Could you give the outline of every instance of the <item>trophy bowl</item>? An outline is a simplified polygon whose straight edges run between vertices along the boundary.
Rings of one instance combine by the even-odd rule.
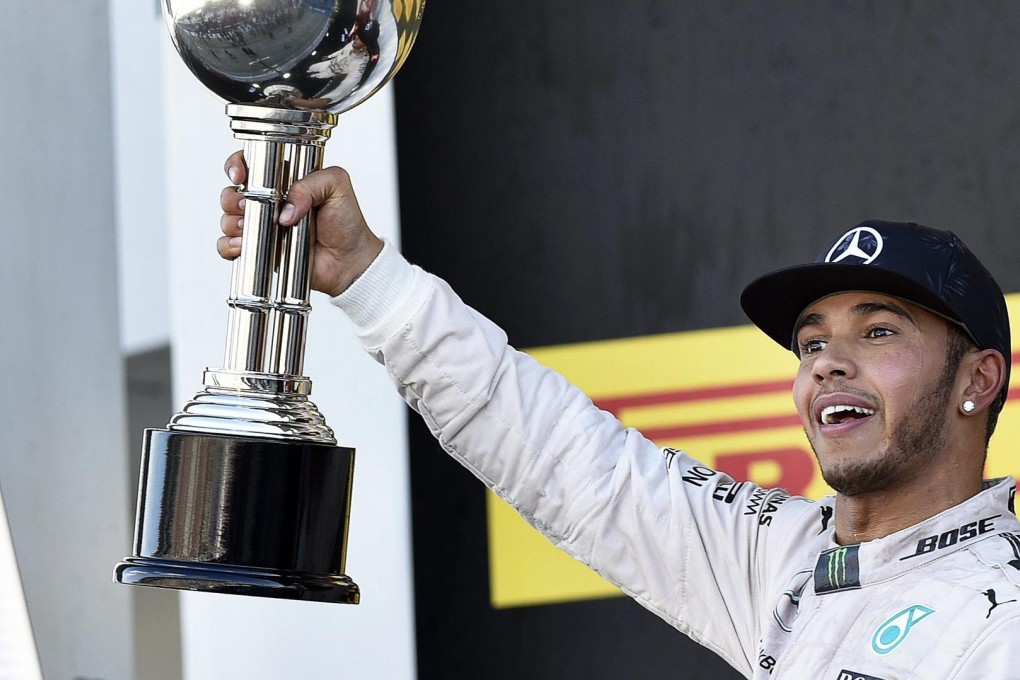
[[[288,106],[340,113],[361,103],[384,85],[401,66],[417,36],[425,1],[419,0],[164,0],[164,14],[173,43],[187,66],[207,88],[230,103]]]
[[[303,370],[310,287],[310,260],[315,227],[313,214],[287,229],[278,224],[279,211],[291,185],[322,166],[323,149],[340,114],[370,97],[396,73],[415,40],[425,0],[164,0],[164,14],[173,42],[186,65],[213,93],[226,100],[231,129],[243,146],[248,171],[241,254],[232,266],[224,366],[203,372],[204,388],[171,418],[166,428],[145,431],[133,554],[116,566],[115,581],[135,585],[337,603],[359,603],[361,589],[344,574],[355,450],[340,446],[310,397],[312,383]]]

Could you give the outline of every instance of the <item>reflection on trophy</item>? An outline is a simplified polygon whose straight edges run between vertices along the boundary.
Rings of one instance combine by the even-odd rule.
[[[311,382],[303,373],[314,221],[309,217],[292,229],[277,226],[278,211],[291,184],[322,166],[323,149],[339,114],[369,98],[396,73],[415,41],[425,0],[163,0],[164,13],[174,44],[187,66],[209,89],[226,100],[232,131],[243,143],[248,172],[242,253],[233,266],[224,367],[204,372],[204,387],[164,429],[145,432],[133,555],[116,566],[115,580],[129,584],[329,602],[358,603],[360,588],[344,574],[354,450],[336,446],[335,436],[310,398]]]

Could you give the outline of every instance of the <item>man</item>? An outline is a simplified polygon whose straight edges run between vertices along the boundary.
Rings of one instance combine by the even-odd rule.
[[[822,679],[1020,678],[1020,527],[1013,511],[1013,480],[981,481],[985,449],[1007,389],[1010,347],[1003,293],[985,269],[955,236],[916,225],[866,222],[837,239],[816,262],[763,277],[746,288],[741,303],[757,326],[801,357],[793,397],[825,478],[838,494],[816,502],[730,479],[676,450],[662,450],[596,407],[565,379],[509,347],[501,330],[462,303],[443,282],[410,265],[368,230],[345,172],[335,168],[312,174],[292,187],[279,222],[289,226],[313,209],[319,210],[312,287],[327,293],[352,319],[367,350],[386,366],[402,394],[448,451],[562,549],[590,566],[679,630],[719,654],[748,678]],[[240,251],[242,196],[231,186],[223,192],[221,255],[233,259]],[[245,182],[243,161],[237,153],[226,164],[235,185]]]

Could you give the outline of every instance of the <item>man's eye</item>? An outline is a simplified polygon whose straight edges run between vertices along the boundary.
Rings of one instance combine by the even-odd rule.
[[[893,330],[883,327],[875,327],[867,330],[867,337],[872,338],[879,338],[886,337],[896,334]]]
[[[826,345],[826,341],[821,339],[811,339],[801,343],[800,347],[802,355],[810,355],[818,352],[825,348]]]

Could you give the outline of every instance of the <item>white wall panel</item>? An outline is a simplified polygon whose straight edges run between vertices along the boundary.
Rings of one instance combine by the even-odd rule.
[[[84,678],[125,679],[132,678],[131,609],[128,589],[112,584],[112,567],[130,550],[122,363],[119,349],[108,17],[106,0],[63,0],[56,3],[5,2],[0,30],[0,91],[7,93],[0,114],[5,163],[0,164],[0,182],[7,198],[0,219],[3,259],[0,269],[0,367],[6,385],[0,392],[0,477],[11,533],[44,675],[56,679]]]
[[[155,2],[136,0],[110,0],[112,60],[113,108],[118,259],[118,286],[120,305],[120,342],[125,353],[135,353],[166,345],[170,335],[168,272],[164,199],[163,132],[164,118],[162,95],[160,47],[166,39],[166,31]]]

